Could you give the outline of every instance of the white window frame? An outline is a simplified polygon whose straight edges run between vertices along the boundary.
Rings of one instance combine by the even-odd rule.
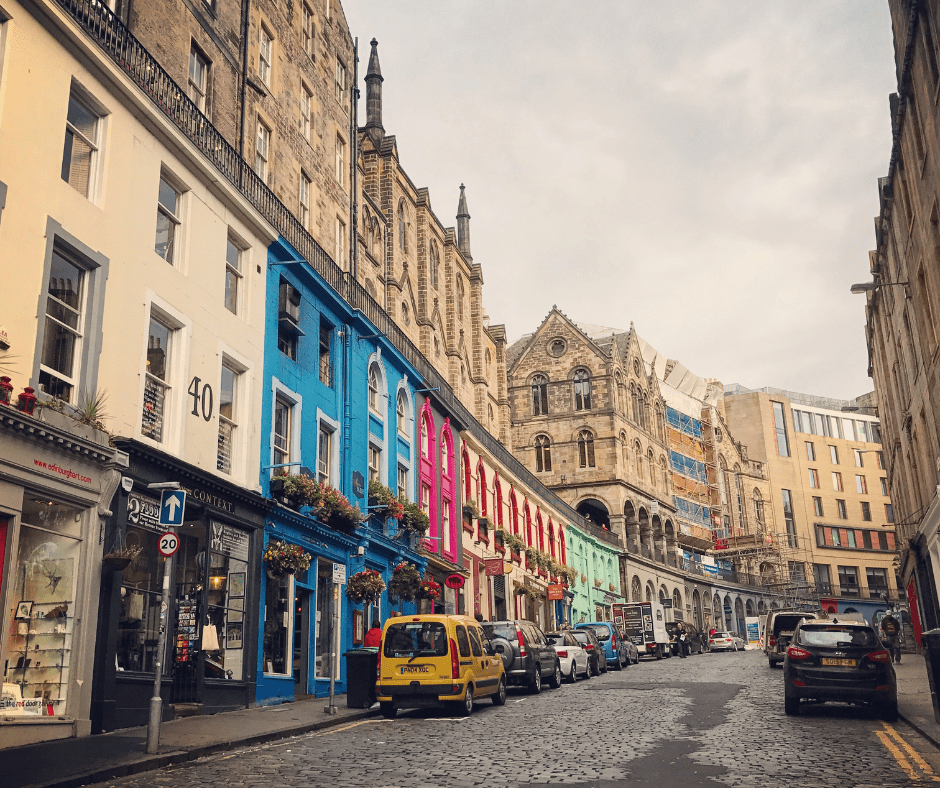
[[[301,440],[302,432],[301,428],[303,411],[302,410],[303,403],[301,395],[287,387],[277,377],[272,377],[271,423],[269,443],[269,465],[275,465],[274,427],[275,411],[278,395],[284,401],[291,405],[290,442],[288,446],[288,462],[298,462],[301,458]],[[291,472],[292,468],[271,468],[268,473],[272,477],[280,473]]]
[[[263,22],[259,27],[259,49],[258,72],[259,77],[266,86],[270,87],[271,81],[273,61],[274,35],[268,29]]]
[[[247,244],[229,228],[226,239],[225,276],[223,302],[226,308],[237,316],[240,312],[243,295],[244,273],[245,266],[244,262],[247,254]],[[235,294],[234,303],[231,307],[226,301],[225,293],[228,289],[228,283],[230,276],[235,284]],[[230,246],[236,250],[236,262],[233,264],[229,257]]]
[[[299,186],[299,194],[300,216],[301,224],[305,229],[309,229],[310,223],[310,192],[313,180],[309,178],[304,170],[301,170],[301,174]]]
[[[334,83],[336,100],[346,109],[344,104],[348,87],[348,71],[344,63],[337,57],[336,62],[335,78]]]
[[[383,453],[381,445],[376,440],[370,440],[368,444],[368,451],[367,464],[369,481],[375,480],[383,484],[385,483],[382,476]]]
[[[325,483],[334,488],[338,488],[339,451],[342,437],[340,423],[330,417],[318,407],[317,412],[317,435],[316,458],[317,467],[316,474],[318,481],[321,477],[320,460],[320,447],[321,435],[325,430],[330,436],[329,466]]]
[[[346,165],[346,141],[337,133],[335,145],[335,162],[334,176],[337,182],[345,189]]]
[[[182,219],[185,195],[188,190],[179,179],[164,167],[162,167],[160,173],[158,184],[157,204],[158,222],[161,215],[168,221],[171,232],[167,253],[162,255],[156,248],[156,235],[154,250],[157,255],[172,265],[176,265],[181,259],[182,231],[183,223]],[[160,183],[165,183],[176,195],[175,212],[160,200]]]
[[[302,46],[306,54],[312,58],[314,55],[314,34],[313,11],[307,3],[303,1],[301,16],[302,38]]]
[[[255,152],[254,169],[259,178],[267,184],[268,176],[271,144],[273,135],[273,131],[262,118],[258,115],[255,142]]]
[[[184,370],[189,369],[189,360],[192,328],[191,319],[148,289],[146,296],[142,330],[144,351],[141,355],[140,366],[140,380],[138,416],[135,427],[138,436],[150,445],[159,446],[169,451],[179,451],[186,436],[182,426],[183,415],[175,391],[180,391]],[[147,361],[146,354],[151,316],[155,316],[172,331],[166,371],[167,396],[164,405],[164,434],[161,441],[156,441],[143,433],[141,415],[147,378]]]
[[[42,364],[42,352],[44,344],[40,345],[40,352],[38,357],[39,371],[70,386],[73,394],[68,400],[74,404],[79,392],[85,336],[84,335],[86,322],[90,272],[86,263],[77,255],[63,245],[54,244],[51,252],[79,270],[81,277],[81,284],[78,296],[79,305],[77,309],[68,305],[53,294],[51,287],[47,285],[45,301],[45,310],[41,319],[44,327],[51,321],[62,328],[74,337],[71,361],[72,371],[71,376]],[[75,314],[75,327],[70,326],[50,313],[50,308],[54,305],[60,305],[59,310],[63,309]],[[44,328],[43,339],[48,329]]]
[[[211,61],[193,40],[191,46],[188,76],[188,83],[187,92],[189,97],[196,105],[200,111],[206,114],[208,106],[208,90]],[[194,61],[202,67],[202,83],[200,84],[194,77],[193,69]]]
[[[98,190],[100,154],[101,141],[104,137],[104,129],[105,117],[108,113],[104,108],[80,83],[73,81],[70,88],[69,97],[69,103],[73,99],[96,118],[93,139],[90,139],[68,121],[68,111],[66,106],[66,117],[65,122],[66,130],[76,136],[89,147],[90,151],[86,189],[84,193],[76,188],[74,183],[64,179],[67,184],[77,192],[92,202],[96,201]],[[5,39],[5,31],[9,26],[0,8],[0,75],[2,71],[4,50],[2,45]]]

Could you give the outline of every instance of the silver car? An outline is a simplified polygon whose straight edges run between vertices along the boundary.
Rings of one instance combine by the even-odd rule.
[[[709,650],[714,651],[723,650],[736,651],[745,649],[745,642],[741,637],[734,633],[725,631],[721,632],[716,631],[709,639]]]
[[[562,674],[572,683],[576,682],[579,675],[590,678],[591,674],[588,654],[570,632],[552,632],[545,635],[548,642],[555,650],[560,661]]]

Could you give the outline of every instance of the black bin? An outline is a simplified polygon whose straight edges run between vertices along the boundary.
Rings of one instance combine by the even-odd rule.
[[[922,640],[925,650],[926,667],[935,719],[940,723],[940,629],[933,629],[922,634]]]
[[[376,688],[378,648],[357,648],[345,652],[347,685],[346,704],[348,708],[370,708],[376,701]]]

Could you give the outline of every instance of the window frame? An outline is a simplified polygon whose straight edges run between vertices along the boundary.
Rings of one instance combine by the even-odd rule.
[[[208,115],[209,111],[209,94],[211,61],[195,41],[191,41],[191,46],[187,82],[187,94],[190,99],[203,114]],[[193,71],[194,60],[202,66],[203,77],[201,86],[194,80]]]
[[[223,354],[220,367],[219,390],[217,459],[216,470],[234,479],[237,455],[237,433],[239,424],[240,390],[242,377],[246,370],[227,354]],[[223,412],[223,394],[225,390],[224,383],[226,370],[232,375],[232,399],[230,416],[226,416]],[[230,449],[229,466],[227,470],[221,467],[222,459],[223,430],[229,430],[228,439]]]
[[[301,131],[304,141],[311,142],[312,120],[312,112],[313,96],[312,92],[307,86],[305,82],[301,82],[301,98],[300,102],[301,118]]]
[[[310,224],[310,192],[312,185],[312,180],[307,174],[305,170],[301,169],[301,176],[299,182],[299,218],[304,229],[309,230]]]
[[[65,162],[65,144],[70,134],[79,138],[89,149],[88,175],[84,192],[78,189],[75,184],[63,176],[62,180],[78,193],[93,203],[97,200],[101,141],[103,137],[103,126],[108,113],[100,103],[79,83],[73,80],[70,87],[65,120],[66,139],[63,144],[63,170]],[[94,139],[90,139],[68,119],[68,107],[73,101],[95,118],[93,135]],[[70,175],[75,145],[70,146],[69,169]],[[0,10],[0,28],[6,27],[5,21]]]
[[[268,184],[269,165],[273,135],[273,131],[260,115],[258,114],[255,138],[255,153],[253,170],[263,183]]]
[[[540,434],[535,437],[534,443],[536,458],[535,457],[536,472],[541,473],[543,472],[548,473],[552,472],[551,451],[551,441],[548,435]]]
[[[264,22],[259,23],[259,45],[258,68],[258,76],[266,87],[270,88],[272,79],[273,67],[273,56],[275,37]]]
[[[229,228],[226,241],[225,274],[225,293],[224,306],[233,314],[237,316],[240,312],[242,293],[242,282],[244,278],[243,269],[243,259],[247,251],[246,244]],[[235,250],[236,254],[234,265],[230,257],[231,248]],[[234,289],[234,302],[230,305],[229,292]],[[233,288],[228,287],[230,282],[235,283]]]
[[[157,215],[157,224],[154,250],[156,254],[172,266],[177,266],[181,259],[182,231],[183,223],[182,219],[184,196],[188,190],[177,177],[170,172],[166,167],[161,167],[158,184]],[[158,248],[161,216],[167,221],[169,230],[166,250],[162,255]],[[164,183],[176,196],[176,200],[173,210],[162,202],[161,193]]]
[[[314,57],[315,32],[313,11],[306,2],[301,2],[301,31],[302,49],[312,60]]]

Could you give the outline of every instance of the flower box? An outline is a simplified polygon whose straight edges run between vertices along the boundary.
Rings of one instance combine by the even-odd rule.
[[[518,553],[514,552],[510,552],[510,559],[511,561],[515,561],[516,563],[521,565],[521,555]]]
[[[545,570],[540,568],[539,570],[538,568],[538,575],[543,578],[547,578],[549,573]]]
[[[474,529],[471,521],[464,519],[462,525],[463,531],[464,531],[470,534],[473,534]]]
[[[499,553],[505,555],[506,549],[500,542],[494,541],[494,550]]]

